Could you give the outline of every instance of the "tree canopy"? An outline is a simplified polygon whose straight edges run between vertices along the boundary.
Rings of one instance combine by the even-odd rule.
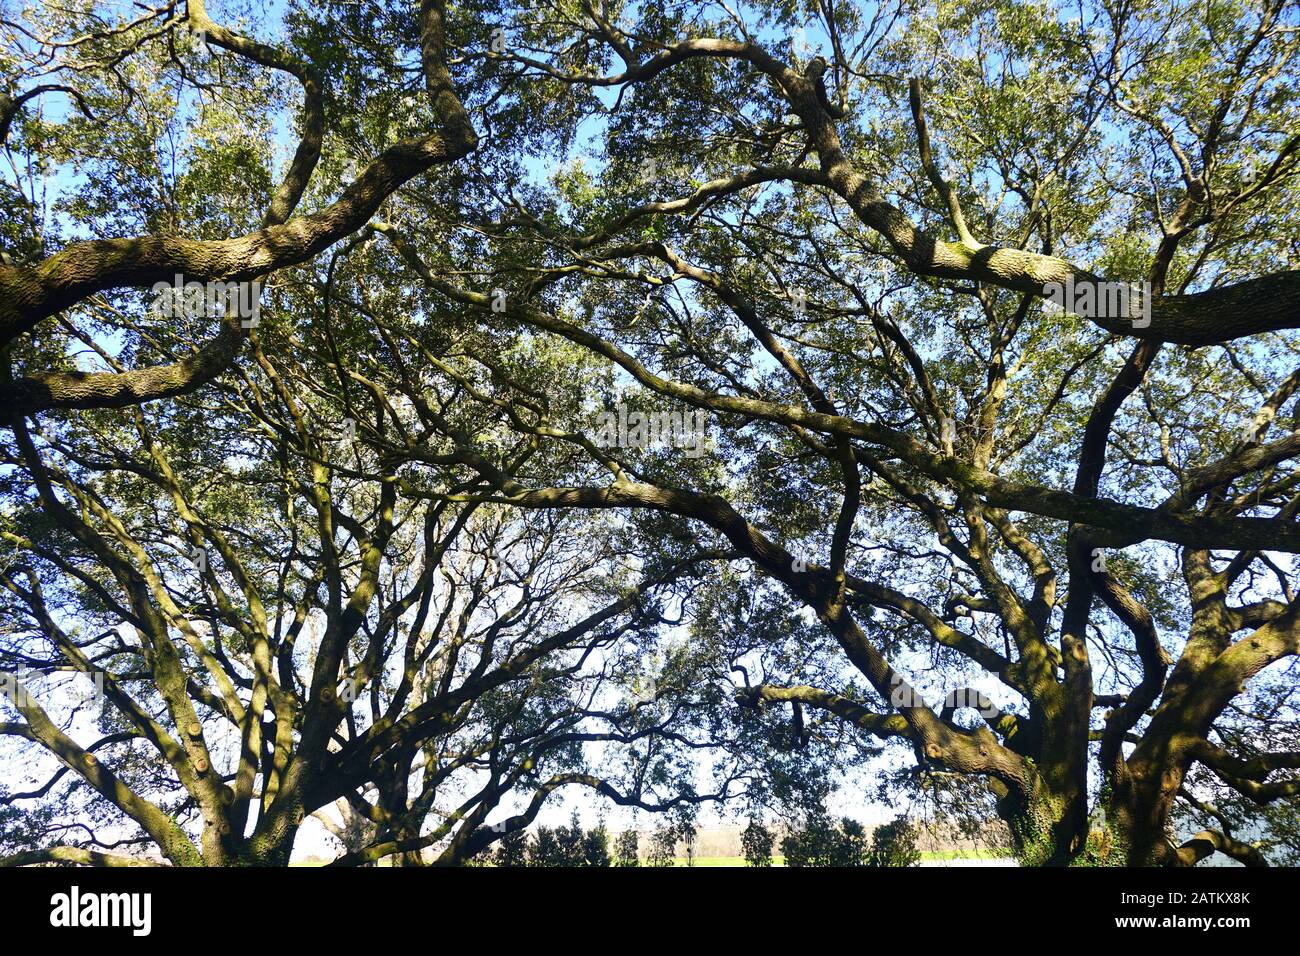
[[[1300,860],[1300,717],[1297,713],[1300,392],[1300,8],[1283,0],[1119,3],[968,0],[445,3],[79,3],[3,12],[0,454],[0,668],[13,674],[0,716],[0,754],[35,782],[0,794],[6,862],[286,864],[304,820],[337,804],[357,823],[337,864],[523,858],[524,831],[554,794],[577,788],[686,827],[704,804],[751,815],[791,807],[863,858],[908,857],[825,815],[824,796],[847,773],[870,792],[925,800],[975,826],[999,819],[1023,865],[1193,865],[1216,853],[1251,866]],[[63,692],[77,673],[103,686],[99,711]]]

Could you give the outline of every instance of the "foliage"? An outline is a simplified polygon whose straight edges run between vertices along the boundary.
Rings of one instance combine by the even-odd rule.
[[[675,827],[661,823],[651,832],[648,851],[644,862],[645,866],[656,868],[669,867],[675,865],[676,851],[679,835]]]
[[[638,832],[634,829],[628,829],[620,833],[615,843],[615,853],[613,865],[623,867],[635,867],[640,865]]]
[[[771,831],[757,819],[750,819],[741,836],[742,855],[749,866],[758,867],[766,867],[772,865],[772,851],[774,843],[774,837]]]
[[[908,867],[917,865],[921,858],[917,844],[918,830],[914,823],[903,816],[874,829],[871,835],[871,848],[864,865],[875,867]]]

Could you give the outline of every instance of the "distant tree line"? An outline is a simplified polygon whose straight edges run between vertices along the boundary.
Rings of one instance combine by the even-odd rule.
[[[584,830],[575,811],[569,825],[556,827],[538,826],[531,832],[521,829],[506,833],[496,844],[489,858],[491,863],[504,867],[605,867],[611,865],[609,835],[603,821],[590,829]]]
[[[870,838],[862,824],[846,816],[837,823],[827,814],[815,814],[795,828],[791,828],[780,841],[780,848],[786,867],[914,867],[921,859],[917,846],[918,828],[904,817],[876,828]],[[758,820],[751,820],[742,834],[742,852],[749,866],[764,867],[772,865],[775,837],[772,831]]]
[[[661,825],[650,833],[646,855],[641,857],[640,836],[635,829],[626,830],[612,840],[603,821],[585,831],[575,811],[568,826],[521,829],[505,834],[481,861],[498,867],[663,867],[676,865],[678,843],[685,842],[687,863],[692,863],[695,831],[691,825]],[[878,827],[870,835],[862,824],[848,816],[836,821],[826,814],[814,814],[796,827],[787,828],[778,845],[786,867],[914,867],[920,859],[917,827],[904,817]],[[774,829],[753,818],[741,834],[742,856],[750,867],[771,867],[778,842]]]
[[[482,856],[482,862],[501,867],[635,867],[639,866],[664,867],[676,865],[676,847],[681,840],[686,843],[688,861],[693,855],[695,828],[689,824],[660,825],[650,834],[646,854],[642,859],[639,833],[632,828],[623,832],[612,841],[603,821],[590,829],[584,830],[575,811],[568,826],[551,827],[539,826],[531,830],[519,829],[506,833],[496,842],[493,851]]]

